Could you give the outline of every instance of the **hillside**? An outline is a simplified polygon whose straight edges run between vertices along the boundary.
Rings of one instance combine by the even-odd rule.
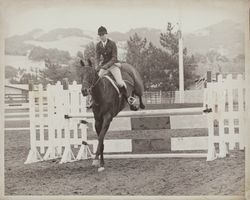
[[[41,41],[53,41],[62,39],[63,38],[76,36],[74,37],[81,37],[86,38],[90,40],[94,39],[93,38],[93,36],[86,34],[80,29],[76,28],[57,28],[59,29],[55,29],[41,35],[39,36],[41,37],[36,38],[36,40]]]
[[[143,27],[145,28],[140,28],[132,29],[129,31],[125,33],[116,32],[112,32],[109,34],[112,39],[118,42],[119,41],[126,41],[132,36],[136,33],[140,36],[140,37],[145,38],[149,41],[150,41],[155,45],[158,47],[160,47],[160,44],[159,39],[161,31],[160,29],[147,28]]]
[[[184,40],[184,44],[190,52],[195,53],[205,54],[212,49],[216,50],[223,55],[225,55],[230,58],[233,58],[240,54],[244,54],[244,28],[242,24],[232,22],[232,21],[227,20],[220,23],[210,26],[204,29],[198,30],[194,33],[185,35]]]
[[[56,49],[69,52],[70,56],[74,57],[78,51],[83,52],[87,44],[92,41],[97,42],[97,36],[95,32],[84,30],[77,28],[60,28],[45,32],[40,29],[35,29],[23,35],[16,35],[5,39],[5,54],[10,56],[9,58],[17,56],[28,56],[29,52],[35,47],[41,47],[45,49]],[[221,22],[185,35],[184,36],[184,46],[187,47],[189,55],[197,53],[205,55],[208,51],[212,49],[226,56],[230,59],[234,58],[240,54],[244,54],[244,26],[238,23],[228,20]],[[129,30],[130,31],[124,33],[118,32],[110,32],[109,37],[117,42],[118,50],[120,59],[124,59],[126,52],[126,42],[130,37],[136,33],[141,37],[146,39],[158,47],[160,47],[159,38],[161,31],[162,30],[142,27]],[[19,67],[24,65],[19,64]],[[8,66],[10,63],[6,63]]]
[[[40,29],[35,29],[26,34],[13,36],[6,39],[6,46],[5,53],[11,55],[23,55],[34,46],[39,46],[45,48],[57,48],[60,50],[69,51],[70,55],[75,55],[75,52],[84,50],[85,45],[92,41],[96,41],[97,38],[96,33],[76,28],[58,28],[45,33]],[[211,49],[214,49],[230,57],[233,57],[244,52],[244,25],[229,20],[225,20],[217,24],[195,31],[195,32],[184,35],[184,44],[190,53],[199,53],[204,54]],[[144,37],[158,47],[160,47],[159,36],[162,31],[158,29],[148,28],[136,28],[124,33],[118,32],[110,32],[109,36],[117,42],[125,42],[128,38],[136,33],[141,37],[144,38]]]

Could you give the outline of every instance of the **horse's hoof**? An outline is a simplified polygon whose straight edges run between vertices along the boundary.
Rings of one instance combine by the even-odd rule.
[[[105,168],[103,167],[99,167],[98,170],[98,172],[100,172],[104,171]]]
[[[130,110],[135,111],[139,110],[137,109],[139,108],[134,105],[130,105]]]
[[[140,108],[143,109],[145,109],[145,105],[141,104],[140,103]]]
[[[94,161],[93,159],[92,166],[94,166],[99,167],[100,165],[100,161],[95,159]]]

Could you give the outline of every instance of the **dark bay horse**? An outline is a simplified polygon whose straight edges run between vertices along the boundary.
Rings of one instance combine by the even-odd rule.
[[[82,66],[81,76],[82,92],[83,96],[91,95],[93,103],[92,108],[94,114],[95,124],[95,128],[98,138],[98,145],[93,163],[93,165],[100,167],[98,170],[102,171],[104,168],[104,158],[103,154],[104,148],[104,138],[107,131],[113,118],[126,106],[127,101],[125,96],[118,93],[118,92],[112,84],[107,78],[100,78],[95,68],[92,64],[90,60],[86,63],[81,60],[80,62]],[[142,80],[137,70],[130,65],[126,63],[122,63],[121,70],[123,79],[126,82],[128,94],[133,96],[135,95],[139,97],[139,106],[141,109],[145,108],[142,101],[142,97],[144,89]],[[98,159],[100,155],[100,160]]]

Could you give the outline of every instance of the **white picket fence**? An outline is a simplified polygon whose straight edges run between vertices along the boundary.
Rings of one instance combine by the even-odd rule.
[[[212,108],[212,112],[207,115],[208,123],[208,130],[209,134],[208,141],[208,155],[207,160],[213,160],[218,157],[225,157],[229,152],[229,150],[238,149],[243,150],[245,146],[246,136],[246,112],[245,114],[246,106],[246,84],[243,79],[242,75],[238,75],[236,79],[232,79],[232,75],[228,74],[224,80],[221,74],[218,77],[218,82],[207,83],[207,87],[204,94],[204,106],[207,106],[208,108]]]
[[[31,145],[28,157],[25,163],[31,163],[43,160],[53,159],[62,157],[61,163],[77,159],[72,152],[72,146],[78,148],[82,142],[87,140],[86,127],[85,125],[80,125],[78,120],[65,120],[65,114],[75,114],[86,113],[86,98],[83,98],[81,92],[81,86],[76,84],[76,82],[69,86],[69,90],[63,90],[63,87],[59,81],[56,85],[48,85],[47,90],[43,90],[42,85],[39,85],[38,90],[29,92],[30,112],[30,145]],[[79,153],[79,158],[83,156],[83,152]]]
[[[145,91],[143,95],[143,101],[147,104],[171,104],[180,103],[180,97],[179,99],[180,92],[178,91]],[[203,99],[203,93],[204,89],[203,88],[201,89],[189,90],[185,90],[184,93],[184,103],[202,103]]]

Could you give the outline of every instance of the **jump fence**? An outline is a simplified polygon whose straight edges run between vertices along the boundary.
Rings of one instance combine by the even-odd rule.
[[[60,163],[69,162],[82,159],[87,159],[91,154],[88,147],[81,142],[88,141],[87,134],[87,125],[80,123],[80,120],[87,120],[94,117],[92,114],[86,112],[86,100],[81,93],[81,86],[73,82],[73,84],[65,87],[59,82],[55,85],[49,85],[44,89],[40,84],[38,90],[29,92],[30,129],[30,151],[27,159],[25,163],[31,163],[39,161],[52,159],[61,158]],[[204,95],[204,108],[193,108],[153,111],[137,111],[133,114],[126,112],[121,112],[120,116],[127,117],[133,115],[153,116],[162,115],[183,115],[197,112],[202,116],[206,115],[207,121],[208,135],[206,138],[207,143],[205,147],[208,153],[182,154],[134,155],[106,155],[107,158],[125,158],[132,157],[136,158],[143,157],[205,157],[210,161],[218,157],[225,157],[232,148],[244,149],[245,145],[245,109],[246,105],[245,96],[245,83],[241,75],[234,80],[229,74],[224,80],[220,75],[217,83],[208,83]],[[201,111],[212,109],[212,111],[205,114]],[[192,143],[194,150],[196,145]],[[185,142],[185,137],[181,139]],[[77,150],[77,155],[73,154]]]

